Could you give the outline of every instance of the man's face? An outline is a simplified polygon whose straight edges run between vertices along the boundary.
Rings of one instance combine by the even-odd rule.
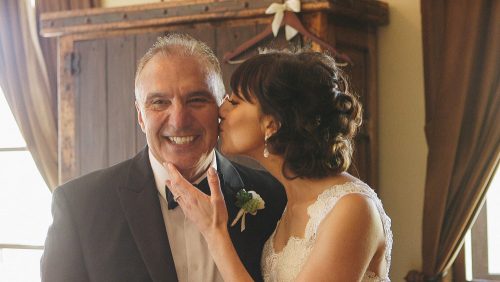
[[[161,162],[172,162],[188,180],[193,180],[206,170],[214,157],[211,153],[217,142],[218,126],[218,107],[216,101],[209,85],[210,81],[205,67],[196,58],[171,55],[156,54],[145,66],[140,74],[137,87],[138,95],[136,106],[138,114],[138,121],[143,131],[146,135],[148,145],[153,155]]]

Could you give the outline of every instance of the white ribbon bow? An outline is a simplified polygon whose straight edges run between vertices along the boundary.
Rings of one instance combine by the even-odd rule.
[[[284,16],[284,12],[287,11],[300,12],[300,0],[286,0],[284,4],[274,3],[269,6],[265,12],[265,14],[275,14],[272,24],[272,30],[275,38],[277,35],[280,27]],[[291,39],[299,32],[291,27],[286,24],[285,29],[286,41]]]

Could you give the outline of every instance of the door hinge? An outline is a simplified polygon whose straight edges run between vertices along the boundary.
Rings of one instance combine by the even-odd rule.
[[[80,70],[80,57],[79,53],[71,52],[66,54],[64,59],[65,61],[64,63],[65,71],[71,75],[79,74]]]

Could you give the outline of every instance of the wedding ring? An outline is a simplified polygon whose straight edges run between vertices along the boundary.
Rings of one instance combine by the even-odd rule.
[[[179,195],[175,197],[174,200],[175,202],[179,201],[177,200],[182,196],[180,195]]]

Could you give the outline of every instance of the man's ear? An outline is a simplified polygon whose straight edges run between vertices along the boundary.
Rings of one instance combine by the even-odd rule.
[[[265,115],[262,120],[262,125],[264,134],[267,138],[272,136],[273,135],[280,129],[281,125],[281,123],[274,117],[270,115]]]
[[[137,100],[135,102],[135,107],[137,111],[137,115],[139,126],[140,124],[141,129],[145,134],[145,126],[143,118],[141,109],[139,104]]]

